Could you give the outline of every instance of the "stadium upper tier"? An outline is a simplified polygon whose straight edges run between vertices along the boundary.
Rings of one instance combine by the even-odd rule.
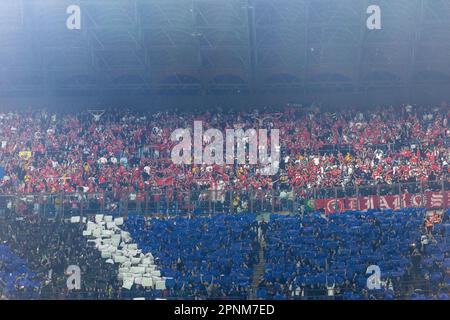
[[[98,122],[90,114],[51,114],[44,111],[0,113],[0,190],[2,194],[23,193],[95,192],[110,191],[115,192],[126,191],[139,193],[158,187],[181,191],[212,189],[246,190],[251,189],[305,189],[331,187],[343,187],[418,181],[448,180],[450,154],[448,146],[450,135],[449,120],[450,114],[446,108],[382,108],[364,112],[346,110],[340,113],[314,112],[299,112],[292,109],[285,109],[280,112],[259,111],[244,113],[205,112],[196,115],[187,113],[143,113],[121,110],[103,115]],[[278,173],[271,176],[260,175],[258,165],[175,165],[170,158],[171,150],[175,143],[169,139],[171,134],[176,128],[192,128],[194,120],[202,120],[204,128],[214,128],[224,131],[228,128],[263,128],[280,130],[281,156]]]

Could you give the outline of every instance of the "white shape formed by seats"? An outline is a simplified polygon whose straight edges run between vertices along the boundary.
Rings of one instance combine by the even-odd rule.
[[[161,290],[166,288],[165,282],[166,278],[161,276],[161,273],[154,262],[154,258],[151,253],[143,254],[136,243],[132,243],[131,235],[127,232],[120,229],[124,222],[123,218],[114,218],[111,216],[100,215],[95,215],[94,221],[87,221],[86,228],[83,232],[83,236],[90,237],[87,241],[95,243],[95,246],[101,253],[102,258],[106,260],[106,263],[113,264],[118,264],[118,278],[122,283],[122,287],[129,290],[136,284],[142,285],[143,287]],[[79,221],[77,218],[73,221]]]
[[[80,223],[81,219],[80,216],[72,216],[70,220],[71,220],[71,223]]]

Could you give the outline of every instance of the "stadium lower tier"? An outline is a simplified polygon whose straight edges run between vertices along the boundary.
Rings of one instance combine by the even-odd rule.
[[[434,262],[438,264],[444,260],[444,254],[447,249],[445,264],[449,267],[448,246],[438,231],[432,243],[425,245],[419,241],[425,213],[424,209],[405,209],[395,212],[388,210],[381,212],[374,211],[362,212],[355,211],[322,216],[317,213],[303,218],[304,219],[272,215],[266,238],[265,255],[266,259],[264,279],[259,286],[257,297],[286,299],[290,297],[337,295],[350,299],[360,299],[381,298],[385,299],[404,298],[405,293],[414,290],[414,286],[424,279],[427,274],[432,273],[432,279],[427,284],[436,289],[444,278],[444,274],[434,272],[429,268]],[[367,270],[369,266],[379,271],[380,279],[380,287],[369,290]],[[448,288],[450,278],[446,276],[447,288],[444,283],[442,289]],[[427,257],[427,264],[422,263],[421,255]]]
[[[0,290],[3,299],[245,299],[249,298],[268,299],[448,299],[450,280],[450,225],[448,219],[450,210],[444,211],[439,222],[430,227],[425,224],[427,213],[425,209],[408,208],[397,211],[387,210],[354,211],[327,215],[317,212],[302,217],[296,216],[271,215],[268,222],[261,221],[261,217],[254,214],[218,215],[189,217],[146,217],[139,215],[131,215],[125,218],[99,215],[90,217],[72,217],[71,221],[38,217],[6,218],[0,225]],[[70,290],[71,275],[66,271],[69,266],[80,267],[78,286]]]

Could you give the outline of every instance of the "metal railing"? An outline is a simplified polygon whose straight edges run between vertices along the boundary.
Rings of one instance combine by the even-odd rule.
[[[426,202],[427,193],[434,192],[442,194],[442,201],[434,204],[433,208],[448,208],[450,184],[450,180],[439,180],[437,181],[385,184],[358,186],[326,188],[304,188],[263,190],[259,189],[218,191],[214,190],[197,190],[182,192],[169,188],[161,188],[146,192],[130,192],[114,193],[110,192],[94,193],[88,193],[24,194],[0,195],[0,217],[7,215],[24,215],[41,214],[48,217],[66,217],[74,215],[88,215],[102,213],[122,215],[135,214],[158,215],[237,213],[299,213],[303,211],[325,209],[329,212],[356,209],[368,209],[363,202],[368,197],[374,197],[369,207],[378,208],[383,208],[383,197],[396,196],[396,202],[395,209],[413,206],[423,206]],[[341,205],[324,207],[325,200],[337,203],[341,200]],[[414,204],[405,202],[406,196],[415,196]],[[353,201],[352,206],[345,204]]]

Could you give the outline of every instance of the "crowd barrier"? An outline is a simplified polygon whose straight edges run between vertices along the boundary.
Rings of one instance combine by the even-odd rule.
[[[301,188],[274,190],[214,190],[194,190],[187,192],[179,192],[174,189],[165,187],[146,192],[130,192],[114,193],[110,192],[94,193],[22,194],[0,195],[0,217],[10,214],[41,214],[47,216],[57,216],[86,215],[104,213],[121,215],[134,214],[168,214],[172,215],[187,214],[244,213],[248,212],[259,213],[293,213],[300,214],[313,210],[321,210],[325,213],[340,212],[348,210],[387,209],[399,209],[405,207],[424,207],[432,209],[450,208],[450,180],[440,180],[438,181],[385,184],[339,188]]]

